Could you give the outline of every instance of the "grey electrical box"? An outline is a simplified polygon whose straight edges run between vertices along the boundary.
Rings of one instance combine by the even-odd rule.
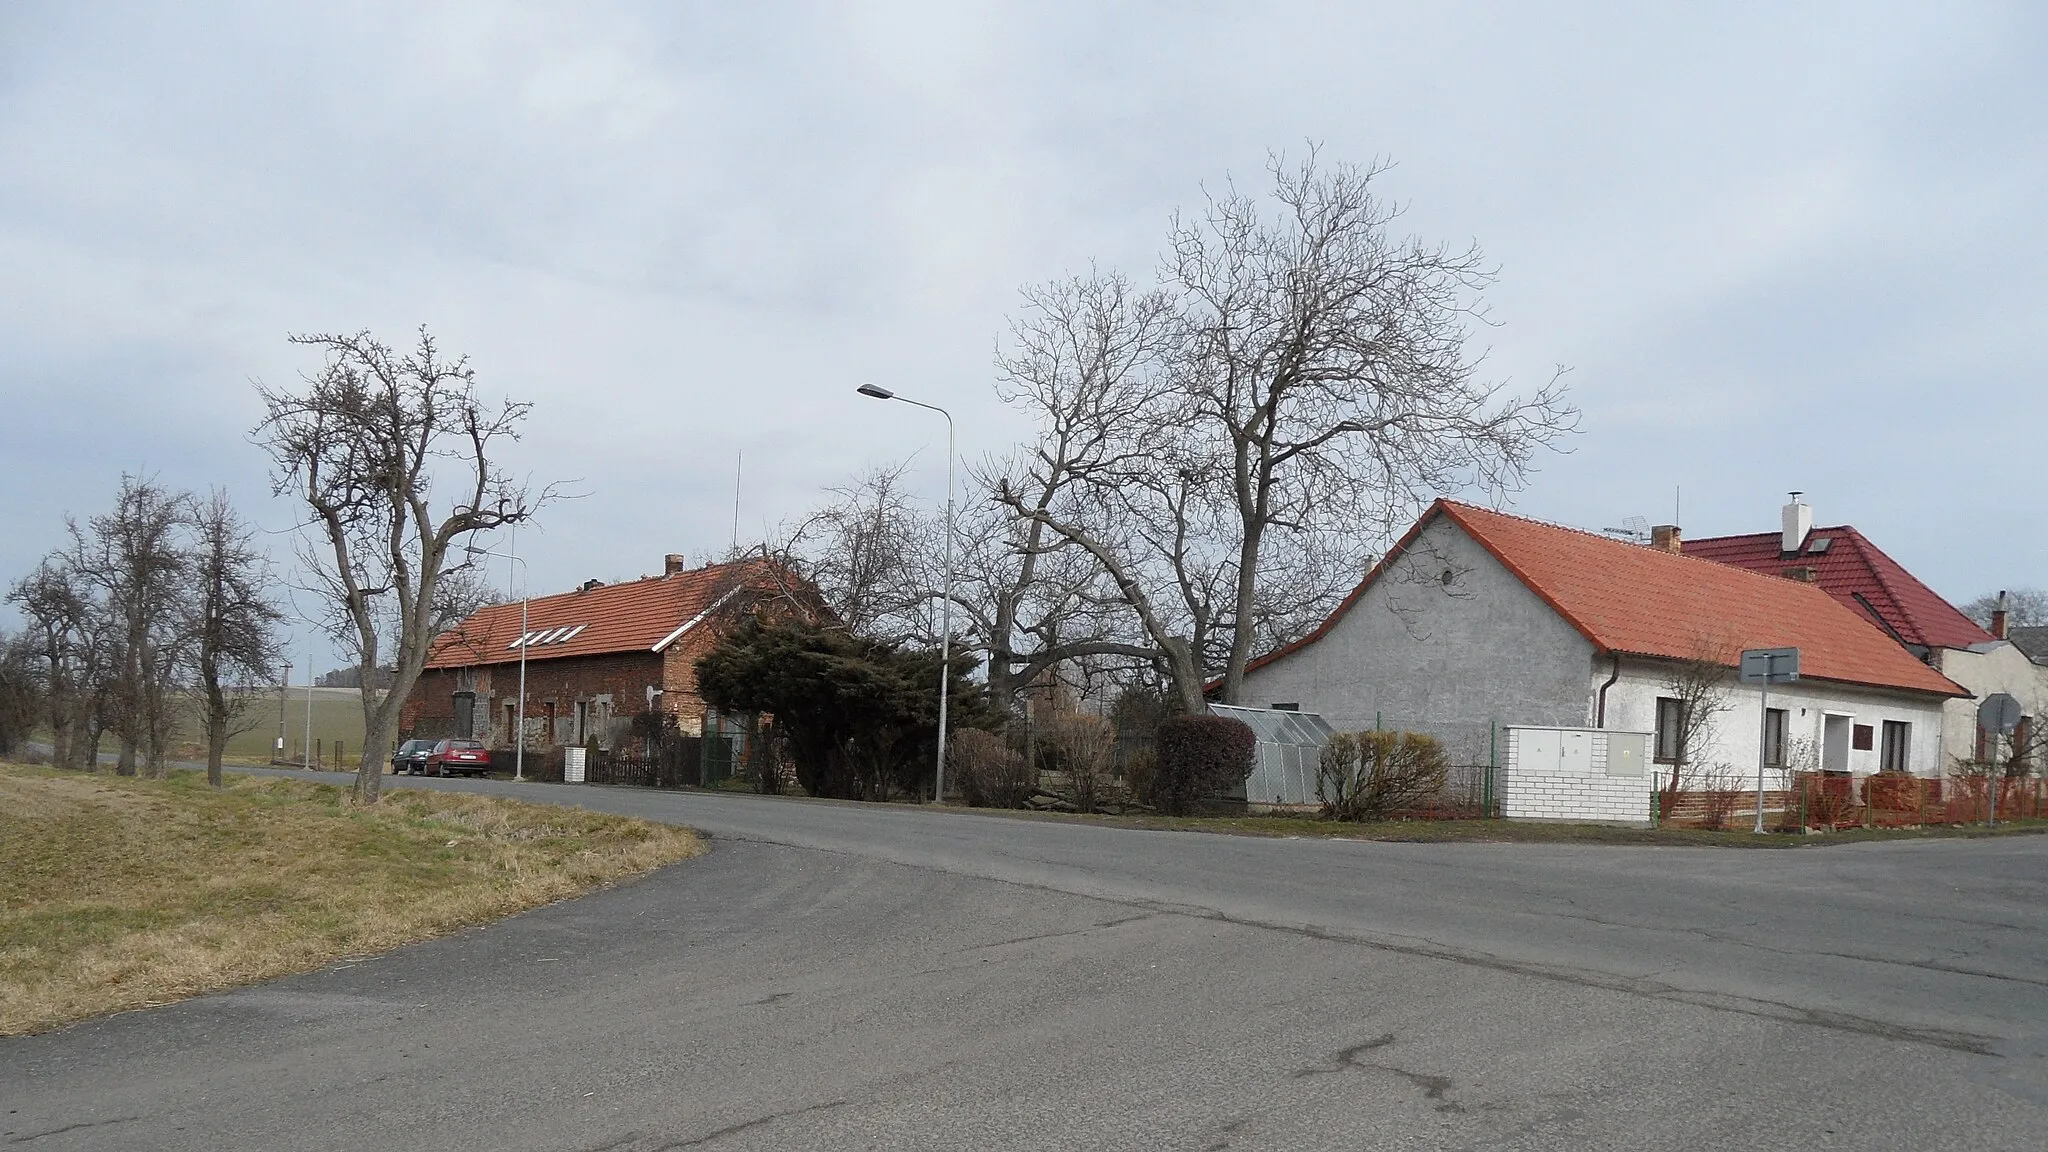
[[[1612,777],[1641,777],[1645,772],[1649,754],[1649,733],[1617,732],[1606,733],[1607,746],[1606,775]]]

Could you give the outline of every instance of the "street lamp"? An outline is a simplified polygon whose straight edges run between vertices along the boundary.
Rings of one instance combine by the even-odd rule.
[[[940,413],[948,424],[947,497],[945,539],[945,580],[942,601],[942,621],[940,685],[941,691],[938,716],[938,746],[936,756],[934,803],[943,803],[950,676],[950,619],[954,574],[953,558],[955,433],[952,417],[946,409],[906,398],[871,382],[864,382],[856,389],[862,395],[881,400],[895,400]]]
[[[473,545],[465,545],[465,552],[471,556],[502,556],[521,566],[521,633],[518,640],[519,657],[518,697],[516,707],[515,782],[523,782],[524,716],[524,703],[526,696],[526,669],[528,629],[528,584],[525,562],[516,556],[516,539],[511,553],[502,554],[478,548]]]

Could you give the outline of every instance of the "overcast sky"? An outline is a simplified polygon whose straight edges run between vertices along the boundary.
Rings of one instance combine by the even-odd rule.
[[[1149,276],[1172,212],[1230,176],[1256,185],[1268,151],[1320,140],[1330,158],[1397,162],[1383,182],[1417,235],[1482,246],[1500,268],[1488,371],[1532,388],[1565,363],[1585,421],[1569,455],[1547,459],[1514,510],[1592,529],[1680,513],[1688,536],[1773,529],[1787,489],[1805,490],[1821,524],[1852,522],[1950,599],[2048,580],[2041,345],[2048,308],[2048,5],[1974,4],[893,4],[89,4],[14,2],[0,7],[0,445],[0,577],[11,583],[62,538],[62,515],[102,510],[127,469],[193,488],[224,484],[285,555],[295,509],[269,497],[251,381],[288,382],[315,364],[286,333],[368,328],[397,343],[420,323],[473,362],[486,389],[537,405],[513,467],[539,480],[576,478],[588,498],[553,507],[520,542],[537,592],[659,571],[662,553],[722,551],[732,532],[734,457],[743,450],[742,535],[796,514],[855,469],[915,453],[922,491],[943,497],[944,428],[935,415],[854,395],[863,379],[954,410],[965,457],[1001,449],[1030,431],[992,395],[990,356],[1020,287],[1098,263]]]

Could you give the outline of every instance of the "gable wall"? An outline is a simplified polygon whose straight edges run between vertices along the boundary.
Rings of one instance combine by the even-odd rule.
[[[2048,715],[2048,669],[2033,663],[2017,646],[2007,643],[1985,652],[1946,648],[1933,649],[1933,664],[1943,673],[1977,696],[1973,699],[1952,699],[1945,707],[1946,737],[1942,751],[1945,763],[1971,758],[1975,752],[1977,724],[1976,713],[1983,698],[2000,691],[2014,696],[2037,727]]]
[[[1247,674],[1241,703],[1258,708],[1286,702],[1320,714],[1338,731],[1374,728],[1376,713],[1383,727],[1432,733],[1445,741],[1454,763],[1487,763],[1493,725],[1583,726],[1589,723],[1588,677],[1594,647],[1452,521],[1437,517],[1319,641]]]

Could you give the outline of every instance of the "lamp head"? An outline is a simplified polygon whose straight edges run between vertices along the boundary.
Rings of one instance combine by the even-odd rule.
[[[856,388],[860,394],[874,398],[886,400],[894,398],[894,392],[870,382],[864,382]]]

